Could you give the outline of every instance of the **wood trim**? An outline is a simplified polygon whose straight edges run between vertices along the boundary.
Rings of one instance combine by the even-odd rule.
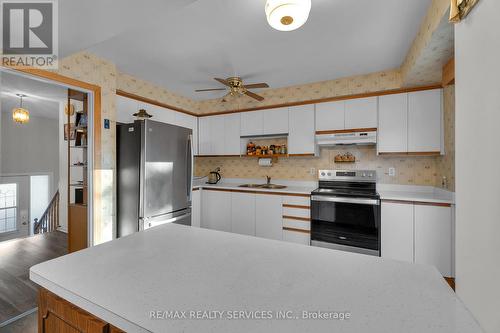
[[[430,202],[426,202],[416,201],[414,203],[415,205],[428,206],[446,207],[451,207],[451,204],[447,203]]]
[[[316,155],[313,153],[306,153],[304,154],[290,154],[287,156],[292,157],[313,157]]]
[[[281,205],[286,208],[292,208],[303,209],[310,210],[310,206],[300,205],[286,204]]]
[[[226,192],[247,193],[256,194],[271,195],[292,196],[301,197],[305,197],[309,198],[311,196],[308,194],[291,193],[281,192],[276,192],[258,191],[254,190],[232,189],[224,189],[205,187],[201,186],[200,188],[204,190],[205,191],[215,191]]]
[[[379,155],[382,156],[440,156],[441,154],[441,152],[433,151],[435,152],[380,152]]]
[[[116,91],[116,95],[136,100],[142,102],[165,108],[186,114],[193,116],[199,116],[198,114],[172,105],[160,102],[159,101],[148,98],[135,94],[131,93],[118,89]]]
[[[356,129],[352,129],[336,130],[316,131],[316,135],[331,134],[351,133],[368,132],[372,132],[377,131],[377,128],[358,128]]]
[[[414,202],[412,201],[400,200],[388,199],[390,200],[382,199],[381,201],[382,203],[386,203],[403,204],[414,204]]]
[[[307,230],[300,229],[287,227],[283,227],[282,229],[288,231],[297,232],[306,234],[310,234],[311,232]]]
[[[386,203],[405,204],[409,204],[425,206],[431,206],[446,207],[450,207],[453,205],[449,203],[430,202],[416,201],[401,200],[389,199],[382,199],[381,201]]]
[[[455,278],[448,277],[444,277],[444,278],[446,281],[454,291],[456,290],[455,279]]]
[[[281,217],[285,219],[296,220],[306,222],[311,222],[311,219],[309,218],[299,217],[284,215]]]
[[[243,155],[195,155],[195,157],[247,157],[249,156]],[[250,157],[252,157],[251,155]],[[254,155],[253,157],[255,157]]]
[[[278,108],[287,107],[306,105],[311,104],[316,104],[343,100],[364,98],[396,94],[405,93],[428,90],[439,89],[443,87],[439,84],[440,85],[430,85],[417,87],[405,88],[381,91],[348,95],[302,101],[285,103],[247,108],[215,112],[200,114],[196,115],[199,117],[204,117],[209,116],[243,112],[256,111]]]
[[[192,191],[194,192],[195,191],[199,191],[200,189],[198,186],[197,188],[193,188]]]
[[[455,58],[451,58],[443,67],[442,72],[442,86],[445,87],[449,85],[451,85],[455,83]]]

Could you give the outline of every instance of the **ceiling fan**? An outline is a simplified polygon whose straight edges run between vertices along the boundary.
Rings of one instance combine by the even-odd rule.
[[[226,86],[226,88],[222,88],[204,89],[195,90],[195,92],[218,91],[225,90],[229,88],[229,92],[222,98],[222,102],[226,102],[226,97],[231,96],[235,96],[246,95],[259,101],[265,100],[263,97],[248,90],[248,89],[263,88],[267,88],[270,86],[266,83],[258,83],[245,85],[240,77],[230,77],[226,79],[217,78],[213,78],[217,81]]]

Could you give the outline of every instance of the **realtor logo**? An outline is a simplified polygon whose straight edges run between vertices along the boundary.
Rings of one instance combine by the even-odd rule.
[[[1,35],[2,39],[1,45],[2,51],[2,64],[14,66],[26,66],[50,69],[57,69],[57,63],[57,4],[56,0],[36,0],[32,1],[6,0],[1,0],[1,27],[2,31]]]

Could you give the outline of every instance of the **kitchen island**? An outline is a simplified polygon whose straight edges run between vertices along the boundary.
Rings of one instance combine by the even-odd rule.
[[[39,322],[42,327],[52,318],[63,320],[72,314],[61,305],[69,301],[71,309],[79,308],[91,318],[93,324],[110,325],[126,332],[346,332],[465,333],[482,332],[475,320],[449,287],[435,268],[349,253],[173,224],[158,227],[33,266],[30,271],[30,278],[42,287],[40,302]],[[49,297],[52,305],[47,306]]]

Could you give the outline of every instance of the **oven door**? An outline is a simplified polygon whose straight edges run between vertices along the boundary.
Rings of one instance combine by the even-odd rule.
[[[380,200],[376,199],[368,198],[336,197],[332,196],[313,195],[311,198],[311,242],[318,242],[336,244],[348,247],[360,248],[372,250],[379,252],[380,244],[379,240],[380,212]]]

